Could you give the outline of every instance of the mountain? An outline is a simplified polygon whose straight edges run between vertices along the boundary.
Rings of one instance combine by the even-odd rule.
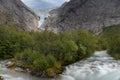
[[[17,28],[23,30],[28,31],[32,31],[30,30],[36,31],[37,29],[39,17],[33,12],[23,3],[22,2],[21,0],[0,0],[0,24],[6,25],[11,23],[17,26]]]
[[[97,33],[101,32],[103,27],[108,26],[120,24],[120,0],[70,0],[72,1],[63,4],[60,8],[52,10],[50,13],[50,16],[46,19],[42,25],[42,28],[40,29],[47,30],[57,32],[70,30],[74,29],[78,29],[83,28],[92,32]]]

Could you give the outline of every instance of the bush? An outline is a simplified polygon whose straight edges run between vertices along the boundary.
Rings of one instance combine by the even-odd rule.
[[[47,70],[45,69],[49,68],[49,65],[47,61],[45,56],[43,55],[40,56],[40,57],[34,60],[33,64],[35,68],[36,69],[42,71]]]
[[[96,42],[97,44],[97,40],[95,36],[89,32],[86,31],[81,29],[81,30],[70,31],[68,32],[62,33],[64,34],[68,35],[66,36],[70,38],[67,39],[72,39],[78,47],[77,54],[77,55],[76,59],[79,60],[86,57],[91,56],[94,52],[97,46]]]
[[[7,28],[9,27],[0,26],[0,58],[9,58],[13,57],[22,64],[26,66],[27,64],[27,67],[43,71],[49,68],[53,69],[53,67],[56,67],[56,64],[64,65],[69,64],[74,62],[92,55],[94,52],[96,48],[96,45],[97,41],[94,35],[84,30],[76,30],[63,32],[59,33],[47,32],[46,31],[40,32],[29,32],[19,31],[13,27]]]
[[[104,28],[104,30],[101,36],[101,38],[102,38],[107,41],[105,41],[105,42],[107,46],[107,49],[109,54],[117,59],[120,59],[120,25],[115,25],[113,26],[109,26],[111,27]]]
[[[47,54],[47,61],[49,65],[50,68],[54,66],[55,66],[55,65],[57,61],[55,57],[53,55],[49,54],[48,56]]]

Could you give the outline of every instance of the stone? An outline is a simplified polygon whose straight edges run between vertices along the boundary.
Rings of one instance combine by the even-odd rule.
[[[83,28],[81,29],[85,29],[94,33],[98,34],[103,31],[101,30],[105,27],[107,27],[113,25],[119,25],[120,23],[120,0],[70,0],[70,2],[67,2],[60,7],[51,11],[50,14],[50,16],[46,18],[46,19],[42,25],[41,28],[41,30],[46,30],[56,32],[66,31],[71,30],[75,30],[73,29],[77,30]]]
[[[6,25],[10,23],[11,23],[17,26],[18,29],[26,31],[36,31],[38,28],[37,29],[38,25],[39,17],[32,11],[31,10],[31,9],[26,6],[21,0],[0,0],[0,24],[5,25]]]
[[[5,79],[1,76],[0,75],[0,80],[4,80]]]

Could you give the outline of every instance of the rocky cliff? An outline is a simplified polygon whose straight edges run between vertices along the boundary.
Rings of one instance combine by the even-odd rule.
[[[23,4],[21,0],[0,0],[0,24],[2,24],[6,25],[10,23],[11,23],[17,26],[17,28],[28,31],[32,31],[31,30],[35,31],[37,30],[38,22],[39,19],[37,15],[36,17],[36,13],[35,15],[34,12],[33,12],[25,5]]]
[[[53,10],[50,12],[50,16],[45,20],[41,28],[42,29],[58,32],[59,31],[64,31],[74,29],[78,29],[83,28],[91,31],[95,33],[101,32],[103,27],[113,25],[120,24],[120,0],[71,0],[70,2],[63,4],[60,8]]]

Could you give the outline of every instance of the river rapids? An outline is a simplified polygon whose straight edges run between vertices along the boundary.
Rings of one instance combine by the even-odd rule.
[[[66,67],[65,71],[58,77],[54,79],[45,79],[31,76],[31,75],[25,73],[17,72],[16,72],[12,70],[7,69],[4,65],[5,62],[4,61],[0,61],[0,76],[1,76],[6,80],[120,80],[120,60],[116,60],[111,57],[111,56],[107,54],[107,51],[96,51],[93,56],[84,60],[77,62]]]

